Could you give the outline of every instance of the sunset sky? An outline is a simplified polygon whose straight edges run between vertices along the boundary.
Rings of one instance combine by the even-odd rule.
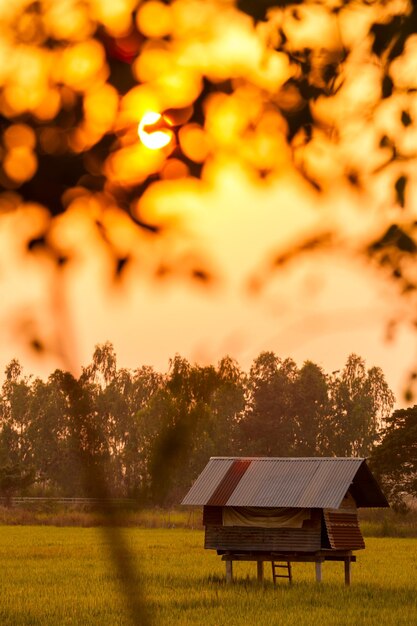
[[[409,2],[354,3],[337,12],[327,10],[335,3],[303,3],[296,11],[276,7],[258,22],[226,0],[177,0],[172,3],[100,0],[43,2],[35,16],[28,1],[0,2],[0,111],[9,126],[2,131],[0,183],[6,192],[0,195],[0,292],[1,300],[0,365],[19,357],[27,372],[46,376],[55,366],[78,370],[90,360],[95,344],[112,341],[121,366],[153,365],[164,372],[175,352],[205,365],[231,354],[246,370],[261,351],[270,349],[282,357],[293,357],[299,365],[309,358],[330,372],[341,368],[352,351],[383,370],[400,403],[406,377],[416,358],[416,338],[412,328],[413,307],[363,253],[393,222],[412,224],[417,216],[416,122],[417,115],[416,80],[416,36],[410,37],[402,55],[385,68],[372,49],[371,25],[410,9]],[[49,162],[81,154],[86,174],[61,194],[63,213],[51,221],[47,206],[21,198],[18,188],[36,177],[43,161]],[[311,49],[314,86],[323,87],[324,68],[339,63],[338,83],[311,103],[314,125],[310,139],[303,127],[289,141],[288,111],[299,111],[303,100],[295,85],[301,71],[294,58]],[[119,90],[109,68],[114,59],[128,69],[132,85]],[[118,258],[130,258],[122,280],[115,284],[109,251]],[[49,249],[26,253],[28,240],[45,236]],[[162,228],[157,236],[133,225],[128,216]],[[72,260],[59,272],[51,262],[50,251]],[[109,135],[114,140],[102,161],[94,150]],[[388,70],[393,95],[381,99],[381,81]],[[398,202],[394,185],[406,181],[406,202]],[[293,254],[314,239],[321,242],[315,249]],[[68,118],[81,101],[82,119]],[[394,141],[400,160],[389,159]],[[45,349],[38,353],[27,346],[34,342]],[[132,200],[128,195],[141,186],[145,188]],[[55,123],[62,111],[70,121]],[[94,37],[99,25],[106,36]],[[53,47],[46,45],[48,38],[58,43]],[[290,260],[276,264],[278,257]]]
[[[83,260],[75,261],[56,279],[43,254],[27,255],[23,246],[24,217],[14,214],[3,215],[1,229],[1,299],[2,303],[1,358],[2,367],[13,357],[20,358],[26,372],[45,376],[55,367],[78,367],[89,363],[95,344],[111,340],[115,346],[119,365],[132,368],[149,363],[161,371],[166,371],[169,359],[177,353],[202,364],[216,363],[225,353],[234,356],[245,370],[262,350],[272,350],[282,357],[292,357],[300,366],[306,358],[317,362],[328,372],[340,369],[351,351],[363,357],[369,367],[377,365],[382,368],[400,403],[406,375],[415,358],[415,336],[406,324],[400,325],[388,341],[389,321],[403,314],[405,308],[391,286],[360,259],[330,251],[309,255],[267,277],[268,260],[296,235],[301,217],[302,200],[287,198],[287,210],[283,215],[274,211],[274,202],[284,202],[279,197],[256,202],[257,210],[252,211],[252,201],[237,197],[233,206],[227,193],[222,206],[216,203],[216,207],[186,240],[191,252],[197,240],[199,252],[203,249],[216,278],[207,285],[199,285],[179,272],[162,280],[154,278],[150,270],[159,250],[149,250],[148,269],[137,264],[130,269],[121,284],[112,284],[106,252],[97,244],[87,248]],[[33,336],[39,337],[49,350],[39,355],[26,346]],[[265,286],[254,292],[250,287],[254,277],[265,277]],[[54,291],[65,294],[63,308],[56,309]],[[55,354],[60,340],[65,346],[64,355]]]

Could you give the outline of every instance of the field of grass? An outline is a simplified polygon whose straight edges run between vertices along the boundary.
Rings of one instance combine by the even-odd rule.
[[[417,509],[415,507],[405,514],[397,512],[391,509],[359,509],[360,526],[364,536],[373,537],[412,537],[417,538]]]
[[[94,527],[106,525],[108,521],[104,515],[98,511],[85,506],[71,506],[54,503],[43,502],[38,504],[14,506],[9,508],[0,505],[0,525],[33,525]],[[202,509],[194,507],[180,507],[168,509],[155,507],[145,508],[117,509],[117,524],[123,527],[142,528],[175,528],[202,529]],[[359,514],[362,533],[367,537],[417,537],[417,510],[415,506],[408,514],[400,514],[390,509],[360,509]]]
[[[39,506],[25,507],[21,506],[11,507],[0,506],[0,525],[33,525],[95,527],[107,525],[109,519],[97,510],[86,509],[78,506],[61,506],[54,504],[50,505],[44,503]],[[115,510],[117,517],[118,525],[125,527],[158,528],[179,528],[202,529],[202,509],[191,508],[187,509],[185,507],[172,509],[154,508],[127,510],[125,509]]]
[[[416,568],[417,556],[417,543],[416,539],[367,538],[367,550],[358,553],[358,562],[352,566],[352,586],[344,587],[343,563],[325,563],[323,567],[323,583],[315,583],[314,564],[293,564],[294,584],[290,587],[287,581],[283,581],[274,589],[267,565],[265,585],[256,583],[256,564],[235,563],[236,580],[231,586],[224,583],[224,563],[211,551],[203,551],[203,532],[185,529],[123,529],[123,534],[135,556],[138,573],[137,581],[142,587],[153,625],[175,626],[247,626],[328,625],[411,626],[417,624]],[[0,531],[0,625],[5,626],[127,626],[131,623],[126,611],[126,602],[109,556],[109,539],[100,528],[65,528],[30,526],[3,526]]]

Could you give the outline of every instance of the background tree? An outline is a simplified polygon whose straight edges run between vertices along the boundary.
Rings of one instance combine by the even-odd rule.
[[[368,456],[378,436],[378,432],[394,407],[394,397],[387,384],[382,372],[379,368],[366,369],[364,360],[359,356],[352,354],[348,358],[344,369],[334,375],[330,383],[330,392],[331,412],[327,432],[329,451],[338,456]]]
[[[407,509],[407,501],[410,497],[417,498],[417,405],[409,408],[395,411],[386,421],[386,426],[382,433],[382,439],[380,443],[373,451],[371,459],[372,467],[381,482],[390,501],[396,508],[403,511]]]
[[[164,387],[155,398],[150,408],[154,416],[156,411],[157,419],[153,418],[153,424],[158,423],[157,434],[153,441],[150,468],[154,497],[163,500],[169,492],[170,499],[177,500],[190,483],[190,476],[197,476],[210,456],[226,449],[230,450],[234,442],[226,437],[235,436],[237,413],[241,411],[243,402],[242,376],[236,364],[230,359],[222,359],[217,370],[214,366],[193,366],[178,355],[172,359]],[[226,398],[232,401],[225,412],[220,412]]]
[[[272,352],[263,352],[254,361],[247,375],[231,357],[225,357],[215,366],[198,366],[177,355],[171,360],[168,372],[162,375],[146,365],[135,370],[117,369],[115,351],[110,342],[96,347],[91,364],[85,367],[78,379],[58,369],[45,381],[24,377],[19,363],[13,360],[6,369],[1,398],[0,463],[8,493],[25,490],[34,482],[38,493],[68,496],[78,496],[94,492],[86,477],[97,475],[107,497],[131,497],[148,504],[176,504],[211,456],[244,455],[314,456],[319,455],[368,455],[380,433],[386,416],[392,409],[393,397],[379,368],[366,369],[363,359],[353,354],[349,357],[344,369],[329,376],[315,363],[308,361],[299,369],[291,359],[282,359]]]
[[[57,369],[46,382],[36,379],[33,384],[33,396],[31,408],[33,415],[33,419],[29,434],[33,444],[33,461],[36,469],[37,483],[45,494],[51,493],[55,495],[76,496],[82,489],[81,485],[79,461],[74,451],[74,447],[71,441],[72,426],[69,412],[68,397],[63,386],[63,373]]]
[[[33,469],[26,469],[22,463],[14,463],[16,464],[0,465],[0,495],[5,498],[4,502],[6,506],[11,506],[12,497],[17,494],[20,495],[25,493],[26,489],[32,485],[35,481],[35,474]]]
[[[83,380],[89,381],[91,383],[100,385],[102,387],[106,387],[115,378],[117,367],[117,363],[116,356],[113,345],[109,342],[97,345],[95,348],[92,359],[92,363],[83,369]]]
[[[33,443],[30,434],[30,429],[34,416],[31,409],[32,393],[30,378],[24,377],[22,368],[18,360],[14,359],[5,367],[5,378],[2,388],[0,407],[0,446],[1,488],[4,495],[8,498],[16,491],[23,490],[28,486],[33,483],[35,478],[33,466]]]
[[[246,454],[261,454],[271,456],[290,456],[294,454],[296,438],[296,427],[293,404],[293,389],[297,374],[296,364],[289,358],[283,361],[272,352],[263,352],[255,360],[250,370],[248,379],[246,408],[241,422],[242,440],[242,448],[247,450]]]
[[[292,389],[294,417],[296,424],[296,451],[299,456],[313,456],[326,454],[328,447],[328,438],[331,434],[327,432],[326,426],[329,419],[330,406],[328,378],[318,365],[310,361],[306,361],[298,372]]]
[[[115,472],[116,476],[123,477],[119,486],[120,494],[138,498],[144,490],[146,473],[146,453],[149,443],[149,433],[142,418],[143,414],[152,402],[154,396],[159,390],[163,383],[163,376],[147,365],[132,372],[124,369],[118,371],[115,380],[106,391],[102,400],[104,406],[108,405],[109,395],[111,399],[111,411],[113,427],[113,435],[112,454],[119,464],[119,470]]]
[[[224,357],[219,363],[217,369],[218,383],[210,399],[211,425],[211,450],[210,454],[220,456],[235,455],[241,450],[242,442],[239,438],[239,428],[245,405],[245,393],[247,382],[247,375],[240,368],[238,363],[230,357]]]

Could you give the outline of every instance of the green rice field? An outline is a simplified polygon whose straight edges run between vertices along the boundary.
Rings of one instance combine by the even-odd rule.
[[[315,583],[314,564],[295,563],[293,567],[294,583],[291,587],[285,579],[273,588],[269,567],[265,564],[266,581],[263,585],[256,583],[256,564],[235,563],[234,570],[236,580],[231,586],[224,583],[224,564],[214,552],[203,550],[203,534],[200,530],[128,528],[121,531],[135,558],[137,591],[141,588],[153,625],[220,626],[354,625],[391,626],[417,624],[417,539],[367,538],[367,550],[357,552],[358,562],[352,565],[352,586],[344,587],[343,563],[324,563],[323,568],[323,583]],[[115,626],[132,624],[126,606],[135,590],[123,594],[123,583],[116,574],[110,554],[110,537],[100,528],[62,528],[47,526],[1,526],[0,534],[0,625],[5,626],[62,626],[66,625],[95,626]],[[136,623],[143,623],[140,614]]]

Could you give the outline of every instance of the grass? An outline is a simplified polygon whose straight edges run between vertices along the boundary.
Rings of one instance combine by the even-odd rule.
[[[39,506],[26,508],[19,506],[11,508],[0,506],[0,525],[41,525],[65,527],[69,526],[90,527],[103,526],[107,524],[106,517],[98,511],[86,510],[76,506],[60,505],[46,503]],[[202,510],[194,508],[186,509],[164,509],[155,507],[150,509],[132,510],[117,510],[118,525],[125,527],[156,528],[179,528],[202,529]]]
[[[102,526],[106,524],[106,519],[103,515],[96,511],[78,506],[58,505],[54,503],[44,503],[40,505],[8,508],[0,506],[0,525],[44,525],[64,527],[70,526],[89,527]],[[194,507],[187,508],[183,507],[168,509],[154,507],[140,510],[118,510],[118,524],[123,527],[142,528],[177,528],[202,529],[202,510]],[[365,537],[412,537],[417,538],[417,512],[415,508],[407,514],[401,514],[389,509],[368,509],[360,510],[360,524],[362,532]]]
[[[403,513],[398,513],[391,509],[368,509],[360,510],[360,524],[362,532],[364,536],[373,537],[412,537],[417,538],[417,511],[415,508],[405,514]]]
[[[314,564],[293,564],[294,583],[291,587],[283,580],[275,590],[266,565],[267,580],[263,586],[256,583],[256,564],[235,563],[236,582],[227,586],[224,581],[224,565],[214,552],[203,550],[203,532],[184,529],[124,529],[123,533],[140,569],[143,591],[155,625],[175,626],[279,626],[299,625],[372,626],[413,625],[417,623],[417,597],[415,591],[415,564],[417,560],[417,542],[413,539],[368,538],[366,551],[358,552],[358,562],[352,566],[352,587],[344,587],[343,563],[325,563],[323,567],[324,582],[319,586],[314,580]],[[109,556],[109,540],[100,528],[75,528],[3,526],[0,531],[0,623],[4,626],[128,626],[130,622],[126,613],[126,602]]]

